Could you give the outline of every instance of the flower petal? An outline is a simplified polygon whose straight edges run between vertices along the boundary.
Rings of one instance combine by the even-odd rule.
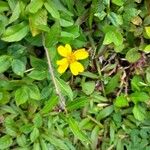
[[[89,56],[89,53],[83,48],[81,49],[79,49],[74,52],[74,56],[76,57],[76,60],[80,60],[85,59]]]
[[[68,44],[66,44],[65,47],[68,51],[69,55],[72,51],[72,49],[70,45]]]
[[[57,70],[60,74],[62,74],[67,70],[68,66],[69,65],[60,65]]]
[[[62,59],[57,61],[57,63],[56,61],[57,65],[61,65],[68,64],[67,58],[62,58]]]
[[[57,50],[59,54],[60,55],[64,57],[67,57],[72,51],[71,46],[68,44],[66,44],[65,47],[61,45],[59,46],[58,46]]]
[[[79,73],[84,71],[84,68],[82,64],[76,61],[76,62],[71,63],[70,65],[70,69],[73,75],[78,75]]]
[[[65,58],[62,59],[57,61],[57,65],[59,65],[59,66],[57,70],[60,74],[64,73],[67,69],[69,65],[67,59]]]

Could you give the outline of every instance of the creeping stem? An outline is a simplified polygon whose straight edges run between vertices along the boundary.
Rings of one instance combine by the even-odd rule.
[[[43,33],[42,35],[42,40],[44,49],[46,53],[46,56],[48,65],[49,73],[50,75],[55,88],[56,93],[58,96],[60,101],[60,105],[63,110],[65,110],[66,113],[65,102],[65,100],[58,85],[57,84],[55,77],[54,72],[52,65],[51,60],[48,49],[45,44],[45,38]]]

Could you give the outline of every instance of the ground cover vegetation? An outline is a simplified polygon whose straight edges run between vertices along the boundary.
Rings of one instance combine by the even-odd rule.
[[[0,0],[0,149],[5,150],[109,150],[150,150],[150,0],[30,0]]]

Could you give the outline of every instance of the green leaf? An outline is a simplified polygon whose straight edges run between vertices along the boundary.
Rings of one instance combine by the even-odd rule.
[[[32,0],[28,6],[27,5],[27,10],[31,13],[36,13],[41,7],[42,9],[43,4],[43,0]]]
[[[18,106],[25,103],[29,98],[29,95],[28,90],[26,86],[22,86],[22,87],[16,90],[15,95],[15,99],[17,106]]]
[[[12,15],[9,20],[9,24],[15,21],[19,18],[21,12],[20,7],[20,2],[18,1],[12,13]]]
[[[31,131],[30,138],[31,142],[33,142],[38,138],[40,134],[39,135],[39,131],[35,126],[32,132]]]
[[[133,113],[135,118],[140,121],[144,121],[145,117],[146,113],[145,115],[145,110],[143,109],[144,108],[139,105],[135,105],[133,109]]]
[[[84,142],[88,142],[89,143],[90,142],[87,136],[82,132],[77,123],[73,118],[69,117],[67,120],[68,123],[71,130],[76,137],[77,138]]]
[[[148,67],[146,71],[146,79],[148,82],[149,84],[150,82],[150,67]]]
[[[141,91],[141,84],[139,83],[143,82],[142,77],[137,75],[135,75],[131,80],[131,89],[134,91]]]
[[[8,3],[3,1],[0,1],[0,13],[5,12],[3,11],[8,11],[9,9]]]
[[[120,96],[116,98],[115,105],[117,107],[121,107],[119,108],[125,107],[129,105],[128,102],[127,97],[123,94],[120,95]]]
[[[16,6],[17,2],[16,0],[7,0],[10,8],[12,10],[14,10]]]
[[[124,150],[124,146],[122,140],[123,139],[118,139],[117,142],[116,146],[116,150]]]
[[[66,20],[64,19],[60,19],[60,25],[63,27],[68,27],[73,25],[74,23],[71,21]]]
[[[14,59],[18,59],[24,62],[26,61],[25,57],[22,57],[25,55],[26,51],[26,47],[18,43],[14,43],[16,44],[11,44],[13,45],[9,46],[7,50],[9,55],[13,56]]]
[[[28,74],[29,77],[35,80],[44,80],[47,76],[47,71],[34,70],[32,71]]]
[[[120,78],[121,76],[121,72],[118,72],[116,75],[111,78],[106,87],[106,94],[110,94],[110,93],[114,92],[114,91],[119,85]]]
[[[97,120],[101,120],[107,117],[112,114],[112,113],[114,109],[115,108],[111,105],[112,106],[109,106],[101,110],[96,117],[97,117]]]
[[[109,123],[111,124],[109,125],[110,127],[110,132],[109,130],[110,134],[110,142],[114,142],[115,136],[115,127],[116,127],[113,121]]]
[[[40,128],[42,126],[43,122],[42,116],[38,113],[36,114],[35,115],[33,121],[35,127]]]
[[[123,21],[122,16],[117,14],[113,12],[109,12],[111,13],[108,15],[109,20],[111,21],[114,26],[118,26],[123,24]],[[119,34],[118,33],[118,35],[119,35]]]
[[[12,138],[8,135],[3,135],[5,136],[0,137],[0,149],[7,149],[11,146],[13,142]]]
[[[40,143],[35,142],[33,145],[33,150],[41,150],[40,145]]]
[[[144,48],[144,52],[146,53],[150,53],[150,44],[148,45]]]
[[[103,3],[108,6],[110,6],[110,0],[103,0],[104,2]]]
[[[47,10],[52,16],[52,17],[56,19],[60,19],[60,15],[57,9],[52,1],[48,0],[48,2],[45,2],[44,5]]]
[[[35,57],[34,58],[31,54],[30,58],[30,62],[32,67],[36,69],[41,71],[41,70],[45,71],[44,70],[48,69],[48,65],[47,65],[46,61],[43,60]]]
[[[39,47],[42,46],[42,37],[39,33],[38,35],[34,37],[29,35],[25,37],[25,40],[31,44],[31,45]]]
[[[108,101],[107,97],[102,96],[101,93],[100,93],[97,91],[96,91],[91,94],[91,98],[95,101],[99,103],[100,101],[100,103],[103,102],[108,102],[109,100]]]
[[[53,89],[50,87],[51,85],[50,86],[46,86],[42,89],[41,94],[41,99],[45,99],[49,98],[49,97],[52,93]]]
[[[18,75],[23,77],[24,71],[25,73],[26,65],[25,63],[18,59],[14,59],[12,62],[12,68],[13,72],[17,74]]]
[[[148,37],[150,37],[150,26],[146,27],[145,26],[145,30]]]
[[[106,16],[108,14],[104,11],[99,12],[101,13],[96,13],[93,15],[99,18],[99,20],[103,20]]]
[[[89,95],[93,93],[95,88],[95,82],[93,81],[89,81],[87,82],[83,82],[82,85],[82,91],[87,95]]]
[[[23,125],[19,128],[19,132],[20,131],[26,134],[30,133],[33,129],[33,128],[32,124],[28,124],[30,123]]]
[[[12,137],[16,137],[17,135],[16,129],[14,128],[10,125],[11,126],[7,125],[9,126],[6,126],[6,134],[12,136]]]
[[[95,0],[93,1],[91,1],[91,6],[89,10],[89,17],[88,18],[89,28],[92,29],[92,25],[94,20],[94,15],[97,11],[99,6],[101,11],[101,7],[98,2],[100,1]],[[79,7],[78,11],[82,14],[83,13],[80,9],[83,9],[84,12],[84,10],[83,6],[79,6],[83,4],[81,3],[80,3],[76,6]],[[103,4],[105,2],[101,2],[103,6]]]
[[[130,98],[135,104],[139,102],[145,102],[149,100],[150,98],[150,97],[147,93],[143,92],[135,92],[131,94],[130,93]]]
[[[144,18],[144,22],[143,22],[145,26],[146,26],[150,24],[150,15],[148,15]]]
[[[11,65],[11,60],[13,59],[9,56],[7,55],[4,55],[0,56],[0,73],[2,73],[6,71]]]
[[[0,35],[1,35],[5,32],[5,28],[8,24],[8,19],[5,15],[1,15],[0,13],[0,27],[1,31],[0,29]]]
[[[76,110],[80,108],[85,107],[88,103],[88,98],[86,97],[80,97],[82,98],[78,98],[74,100],[69,102],[69,104],[68,102],[66,107],[68,111],[71,111]]]
[[[70,100],[73,100],[73,92],[69,85],[61,79],[55,78],[57,84],[61,90],[62,93],[68,96]]]
[[[64,140],[62,140],[57,137],[50,135],[43,135],[42,133],[42,137],[46,140],[48,141],[56,147],[56,149],[65,150],[70,150],[66,144]]]
[[[28,93],[31,99],[40,100],[41,98],[41,96],[40,91],[37,85],[33,84],[31,85],[26,86],[27,90],[28,88]]]
[[[74,35],[72,33],[66,32],[65,31],[61,31],[61,36],[63,39],[60,39],[61,40],[61,42],[65,43],[67,41],[68,43],[74,39]],[[69,42],[68,42],[69,41]]]
[[[9,92],[5,91],[0,91],[0,105],[3,104],[4,104],[8,103],[10,99],[10,95]]]
[[[43,108],[41,110],[42,115],[43,114],[51,112],[55,107],[58,103],[58,97],[54,95],[55,96],[51,96],[49,100],[45,102],[45,104]]]
[[[70,16],[73,16],[73,13],[71,12],[67,9],[66,10],[66,6],[65,8],[64,6],[60,0],[53,0],[55,7],[59,10],[65,13]]]
[[[125,47],[125,45],[123,43],[122,45],[116,46],[114,48],[115,52],[118,53],[122,52]]]
[[[93,79],[98,79],[99,77],[99,76],[93,73],[89,72],[83,72],[81,73],[80,74],[80,75]]]
[[[16,140],[18,145],[22,147],[25,147],[27,143],[27,140],[24,134],[17,136],[17,139]]]
[[[40,145],[42,149],[43,150],[47,150],[48,149],[48,145],[46,141],[42,139],[40,139]]]
[[[98,141],[99,137],[99,133],[100,129],[98,126],[95,126],[91,133],[91,139],[92,143],[91,146],[93,150],[95,149],[96,150],[97,148]]]
[[[118,46],[122,44],[123,42],[123,37],[119,30],[113,26],[107,26],[105,30],[104,28],[105,32],[104,30],[105,34],[105,37],[103,43],[105,45],[113,43],[116,45],[114,46]]]
[[[47,48],[50,48],[56,45],[58,41],[59,36],[60,38],[60,34],[61,28],[60,30],[60,25],[57,21],[50,29],[51,30],[47,33],[46,34],[45,39],[45,43]]]
[[[35,36],[42,32],[44,29],[44,32],[46,27],[46,31],[49,31],[49,28],[47,26],[47,11],[44,9],[39,10],[37,13],[33,14],[35,15],[30,15],[29,20],[29,24],[30,30],[32,34],[32,36]]]
[[[3,110],[3,112],[8,112],[9,113],[17,116],[18,114],[19,113],[15,111],[17,110],[15,110],[11,107],[7,105],[5,105],[1,107],[1,110]]]
[[[29,30],[29,28],[26,22],[21,22],[20,24],[14,25],[7,28],[3,35],[1,39],[7,42],[14,42],[19,41],[24,38],[27,34]]]
[[[124,4],[124,0],[112,0],[112,3],[117,4],[115,5],[122,6]]]
[[[79,34],[80,30],[79,32],[79,26],[75,25],[68,27],[64,29],[63,30],[61,33],[62,38],[64,36],[65,38],[65,34],[68,34],[68,36],[74,39],[75,39],[80,36],[80,32]]]
[[[140,13],[140,10],[137,9],[132,6],[134,5],[129,5],[129,4],[125,7],[123,16],[124,20],[124,24],[125,23],[128,25],[130,21]]]
[[[138,52],[136,48],[132,48],[134,49],[130,49],[126,54],[126,58],[129,62],[133,63],[137,61],[141,58],[141,54]]]

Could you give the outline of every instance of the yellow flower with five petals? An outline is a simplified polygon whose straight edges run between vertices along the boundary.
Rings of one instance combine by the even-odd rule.
[[[79,62],[78,61],[78,60],[82,60],[87,58],[89,55],[89,53],[84,49],[86,48],[77,49],[77,50],[73,52],[71,46],[68,44],[64,45],[66,46],[59,45],[61,46],[58,46],[57,50],[59,54],[60,55],[64,57],[65,58],[61,58],[63,59],[57,61],[57,65],[59,65],[58,70],[58,71],[60,74],[64,73],[67,69],[69,67],[73,75],[77,75],[82,72],[84,71],[84,66]]]

